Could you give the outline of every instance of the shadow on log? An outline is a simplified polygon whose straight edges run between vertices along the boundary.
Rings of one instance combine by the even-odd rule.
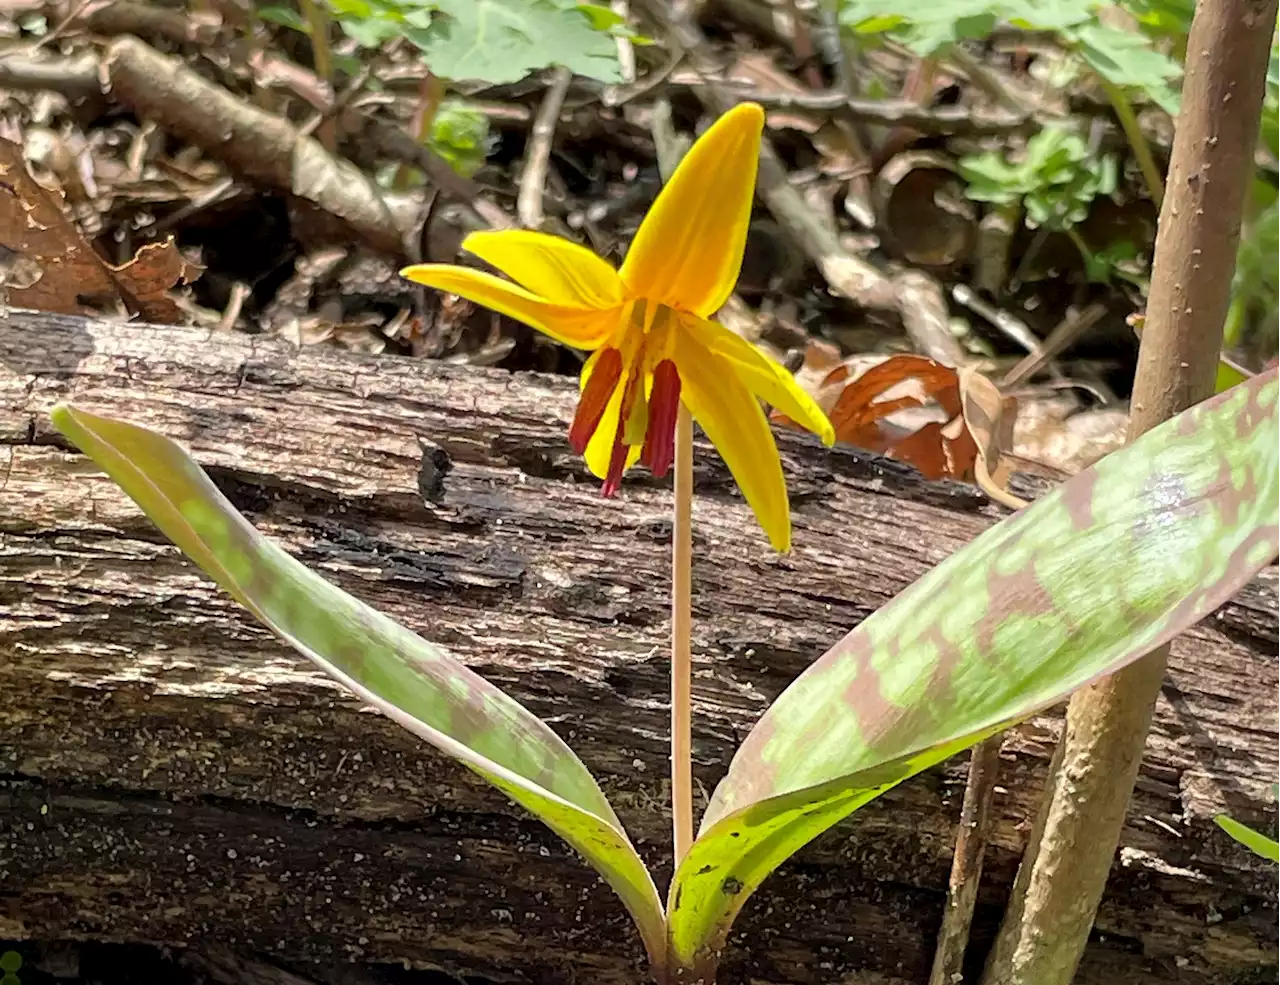
[[[147,426],[184,442],[233,502],[262,530],[336,583],[447,647],[550,722],[596,774],[662,885],[670,876],[666,809],[668,489],[640,477],[607,502],[564,439],[577,392],[572,380],[286,347],[250,337],[12,312],[0,324],[0,918],[0,938],[154,943],[206,954],[216,947],[305,971],[352,962],[410,965],[511,982],[624,984],[644,981],[639,943],[610,891],[542,826],[354,698],[276,641],[181,558],[109,481],[63,444],[46,417],[58,399]],[[1276,871],[1219,833],[1210,818],[1225,807],[1242,821],[1275,828],[1270,792],[1277,747],[1276,568],[1178,642],[1106,898],[1077,980],[1082,985],[1241,985],[1276,978]],[[897,463],[788,434],[780,439],[792,495],[796,550],[774,556],[709,446],[698,449],[695,563],[695,768],[706,799],[750,725],[792,678],[851,627],[1002,514],[968,486],[926,482]],[[963,756],[899,786],[821,838],[769,880],[743,912],[721,985],[914,985],[928,978],[963,789]],[[975,968],[994,933],[1061,722],[1057,714],[1039,717],[1006,735],[993,834],[969,957]]]

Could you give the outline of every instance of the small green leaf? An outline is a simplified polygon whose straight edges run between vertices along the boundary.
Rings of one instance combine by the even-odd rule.
[[[469,178],[484,163],[489,149],[489,130],[488,117],[462,102],[450,100],[443,104],[432,122],[429,144],[433,150],[459,173]]]
[[[860,34],[889,33],[923,57],[933,57],[961,40],[983,38],[990,34],[999,16],[999,8],[986,0],[943,0],[914,6],[910,14],[901,13],[902,6],[885,0],[842,0],[838,16],[842,25]]]
[[[742,904],[780,863],[831,825],[904,779],[1064,698],[1073,690],[1124,666],[1212,613],[1278,554],[1280,500],[1280,382],[1275,369],[1191,409],[1082,472],[1046,496],[993,527],[878,610],[796,679],[753,727],[712,798],[697,840],[677,871],[669,899],[671,962],[707,975]]]
[[[1223,814],[1214,817],[1215,823],[1231,837],[1258,855],[1273,862],[1280,862],[1280,843]]]
[[[434,75],[455,80],[478,80],[496,84],[519,81],[538,69],[556,65],[567,67],[576,74],[611,83],[622,81],[615,42],[609,34],[595,29],[591,18],[576,6],[548,0],[438,0],[439,15],[428,29],[406,30],[405,35],[420,48]]]
[[[1029,226],[1064,230],[1084,220],[1094,199],[1114,192],[1117,180],[1117,163],[1113,155],[1093,155],[1079,134],[1059,126],[1046,126],[1031,137],[1018,161],[1006,160],[991,152],[962,158],[957,167],[968,183],[967,195],[973,200],[1007,204],[1023,200]]]
[[[1223,357],[1218,363],[1215,385],[1215,392],[1221,393],[1245,381],[1249,376]]]
[[[626,24],[626,18],[610,8],[597,3],[579,3],[574,5],[573,9],[582,14],[588,21],[592,29],[599,32],[610,32]]]
[[[308,33],[308,26],[299,13],[292,8],[283,6],[267,6],[258,9],[258,16],[263,20],[303,33]]]
[[[1177,63],[1153,47],[1142,35],[1093,22],[1078,29],[1073,37],[1082,58],[1098,75],[1115,85],[1138,89],[1171,115],[1177,116],[1179,96],[1172,83],[1181,77],[1182,69]]]
[[[1171,39],[1185,43],[1195,6],[1194,0],[1127,0],[1121,5],[1133,14],[1145,33],[1159,39]]]
[[[1047,31],[1064,32],[1091,21],[1095,16],[1090,4],[1079,0],[1004,0],[1003,7],[1004,17],[1012,26],[1031,31]]]
[[[538,817],[577,850],[603,875],[628,908],[655,963],[661,961],[665,946],[662,907],[654,884],[593,777],[568,746],[541,720],[444,651],[346,593],[304,566],[254,529],[178,444],[145,429],[59,404],[51,413],[53,424],[123,488],[159,529],[231,596],[283,640],[400,725],[467,766]]]

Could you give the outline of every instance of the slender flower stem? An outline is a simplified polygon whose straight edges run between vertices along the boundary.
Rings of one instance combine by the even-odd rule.
[[[1158,209],[1162,205],[1164,190],[1162,177],[1146,138],[1141,129],[1131,103],[1123,89],[1104,79],[1100,79],[1102,86],[1115,112],[1142,172],[1149,196]]]
[[[681,403],[677,419],[675,435],[672,595],[672,736],[671,740],[672,776],[673,838],[675,863],[679,865],[693,841],[693,821],[691,750],[691,584],[693,469],[692,440],[692,418],[687,408]]]

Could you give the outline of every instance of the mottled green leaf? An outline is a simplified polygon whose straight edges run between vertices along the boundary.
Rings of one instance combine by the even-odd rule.
[[[655,886],[594,779],[569,747],[541,720],[447,653],[326,581],[258,533],[235,509],[200,468],[175,442],[145,429],[60,404],[51,414],[55,426],[122,487],[164,534],[237,601],[286,642],[402,726],[466,765],[541,819],[591,862],[621,897],[641,931],[652,960],[660,962],[664,944],[662,907]]]
[[[1273,862],[1280,862],[1280,843],[1231,818],[1227,815],[1217,815],[1214,819],[1215,823],[1232,838],[1258,855]]]
[[[1273,370],[1199,405],[1097,463],[1037,502],[993,527],[873,614],[792,683],[750,733],[711,800],[699,837],[678,870],[668,905],[673,963],[709,970],[738,910],[763,879],[797,849],[884,790],[1128,663],[1210,614],[1277,555],[1277,474],[1280,467],[1277,372]]]

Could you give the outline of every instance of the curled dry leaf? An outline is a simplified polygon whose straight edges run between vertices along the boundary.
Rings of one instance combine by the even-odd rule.
[[[837,440],[911,464],[929,479],[950,478],[972,481],[977,446],[963,421],[958,377],[954,369],[921,355],[901,354],[888,357],[857,374],[848,361],[841,361],[818,377],[829,351],[811,349],[797,377],[828,415],[835,430]],[[792,424],[785,416],[775,413],[773,419]],[[904,412],[918,409],[927,413],[904,416]]]
[[[68,314],[85,314],[116,301],[120,297],[109,270],[61,208],[61,194],[39,184],[30,174],[20,145],[0,138],[0,261],[3,265],[7,303],[13,306]]]
[[[1107,407],[1080,411],[1078,402],[1067,398],[1045,398],[1020,404],[1011,450],[1018,456],[1069,474],[1074,474],[1092,465],[1106,455],[1124,446],[1129,415],[1123,407]]]
[[[168,323],[182,321],[182,310],[166,292],[179,282],[190,283],[204,271],[184,258],[173,240],[145,245],[129,263],[116,267],[104,262],[62,207],[62,194],[37,182],[30,172],[20,145],[0,138],[0,290],[6,291],[8,305],[67,314],[87,314],[125,302],[130,311],[148,321]]]
[[[1060,393],[1016,399],[1001,392],[997,385],[971,368],[959,371],[919,355],[858,355],[842,358],[838,346],[813,339],[794,377],[832,420],[837,440],[912,464],[928,478],[952,478],[979,484],[992,498],[1016,509],[1025,504],[1007,491],[1011,472],[1030,472],[1060,479],[1084,469],[1125,444],[1127,412],[1113,407],[1082,411],[1080,401]],[[777,411],[771,418],[790,427],[795,425]],[[978,475],[985,459],[986,477]]]
[[[913,265],[939,270],[949,268],[968,259],[977,238],[977,214],[972,202],[965,197],[964,181],[956,172],[954,163],[948,156],[931,151],[909,150],[895,156],[878,172],[873,188],[877,219],[887,248],[898,257]]]
[[[164,241],[144,245],[129,263],[110,269],[130,309],[136,311],[144,320],[159,323],[173,323],[181,320],[182,310],[167,292],[179,283],[190,284],[203,273],[203,267],[188,261],[179,250],[173,236]]]
[[[977,454],[974,465],[976,482],[992,499],[1016,510],[1025,506],[1026,502],[1008,491],[1007,484],[1013,468],[1004,456],[1012,447],[1017,408],[1017,400],[1003,394],[997,385],[971,367],[964,367],[958,375],[964,421],[977,446]]]

